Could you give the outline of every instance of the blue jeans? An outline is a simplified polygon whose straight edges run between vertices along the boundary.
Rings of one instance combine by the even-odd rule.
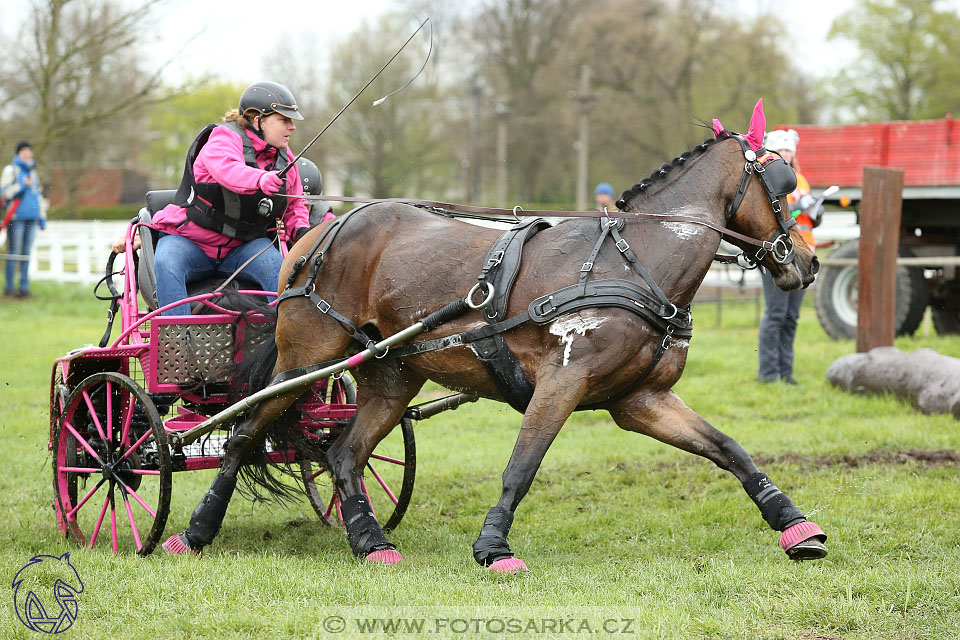
[[[793,291],[783,291],[775,284],[771,275],[765,269],[762,273],[763,290],[765,301],[765,308],[759,331],[759,360],[758,379],[766,383],[780,379],[789,380],[793,378],[794,344],[801,307],[805,289]]]
[[[14,219],[9,223],[8,232],[9,243],[8,248],[9,254],[14,255],[29,256],[31,251],[38,224],[36,219]],[[19,263],[20,278],[18,290],[22,293],[29,293],[28,271],[29,263],[26,259],[22,261],[7,260],[5,268],[5,293],[10,294],[14,293],[14,281],[16,267]]]
[[[192,241],[177,235],[165,235],[159,239],[156,247],[155,258],[158,303],[161,307],[187,297],[187,284],[213,276],[226,278],[233,274],[241,265],[266,247],[265,251],[242,270],[243,278],[256,282],[264,291],[277,291],[279,271],[283,260],[279,251],[268,238],[259,238],[234,248],[222,259],[210,258]],[[192,312],[189,304],[183,304],[165,311],[162,315],[188,315]]]

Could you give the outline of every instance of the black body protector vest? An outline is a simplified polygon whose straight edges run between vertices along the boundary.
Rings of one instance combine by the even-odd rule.
[[[190,147],[187,156],[183,176],[175,198],[176,205],[184,207],[189,220],[202,227],[215,231],[231,238],[245,242],[267,235],[267,230],[275,226],[275,219],[281,217],[286,207],[286,182],[275,196],[268,196],[261,191],[249,194],[236,193],[216,183],[197,183],[192,169],[200,150],[206,143],[215,127],[226,126],[238,134],[242,140],[244,161],[247,166],[259,169],[253,145],[241,127],[233,122],[208,124],[199,134]],[[281,171],[288,165],[286,150],[278,149],[273,167],[268,165],[267,170]],[[264,197],[273,201],[272,211],[265,216],[258,212],[260,202]]]

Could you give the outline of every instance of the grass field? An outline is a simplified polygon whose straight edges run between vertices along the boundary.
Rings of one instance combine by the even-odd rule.
[[[830,556],[816,563],[791,564],[735,479],[707,462],[654,441],[618,430],[603,411],[575,414],[553,445],[514,523],[510,544],[532,570],[518,576],[496,576],[478,568],[469,552],[486,512],[499,496],[499,478],[515,440],[520,416],[505,406],[481,401],[417,424],[418,476],[412,506],[392,538],[406,558],[400,567],[374,567],[351,557],[343,532],[321,525],[306,502],[283,507],[234,500],[219,539],[199,558],[140,557],[79,550],[57,534],[52,507],[50,456],[47,449],[49,375],[54,358],[101,337],[107,308],[84,288],[63,288],[37,283],[32,301],[0,301],[0,488],[3,498],[0,525],[0,566],[8,581],[33,554],[70,554],[85,586],[76,623],[62,637],[97,638],[455,637],[480,638],[609,635],[642,638],[952,639],[960,637],[960,497],[956,456],[929,456],[923,452],[960,449],[960,423],[948,416],[925,416],[893,397],[856,397],[831,388],[823,375],[833,360],[854,350],[851,342],[831,342],[818,325],[808,297],[798,336],[798,387],[756,385],[756,331],[753,304],[724,307],[723,327],[715,327],[713,309],[699,308],[686,372],[676,390],[693,409],[741,443],[783,490],[829,534]],[[209,472],[174,474],[174,497],[167,533],[181,531],[211,479]],[[938,338],[926,324],[915,338],[897,340],[901,350],[929,347],[960,358],[960,338]],[[0,638],[36,637],[16,620],[11,590],[0,621]],[[379,620],[402,619],[390,634]]]

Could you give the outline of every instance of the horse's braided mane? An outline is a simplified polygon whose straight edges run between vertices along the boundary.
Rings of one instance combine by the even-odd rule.
[[[703,154],[711,146],[717,142],[731,137],[735,135],[724,131],[714,138],[709,138],[689,151],[683,152],[669,163],[664,164],[652,174],[623,192],[620,198],[616,203],[617,209],[622,209],[631,199],[645,191],[649,187],[664,177],[674,168],[684,166],[689,159]]]

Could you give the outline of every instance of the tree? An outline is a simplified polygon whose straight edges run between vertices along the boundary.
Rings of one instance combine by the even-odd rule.
[[[184,87],[169,87],[165,92],[172,97],[160,104],[152,106],[148,111],[147,126],[152,133],[150,142],[143,147],[142,158],[151,168],[155,177],[160,178],[169,189],[179,184],[187,150],[199,131],[207,124],[220,121],[225,112],[237,108],[238,100],[245,87],[237,83],[225,81],[209,81],[201,84],[189,79]]]
[[[579,63],[588,64],[594,72],[594,89],[598,95],[591,114],[591,171],[594,182],[608,181],[625,189],[676,155],[713,134],[709,130],[693,126],[699,119],[707,121],[716,116],[732,129],[745,128],[754,102],[763,97],[768,123],[809,122],[815,117],[817,106],[810,88],[812,83],[791,63],[791,41],[779,35],[788,31],[774,16],[762,15],[752,18],[731,17],[720,12],[715,3],[705,0],[639,0],[628,4],[607,0],[591,3],[591,8],[579,25],[560,64],[569,69]],[[572,85],[572,73],[565,74]]]
[[[557,135],[570,104],[566,97],[569,86],[563,82],[564,76],[553,73],[558,55],[570,43],[569,30],[578,10],[573,0],[495,0],[485,4],[475,19],[474,45],[480,52],[475,70],[489,82],[488,98],[506,103],[511,109],[509,159],[512,192],[523,201],[544,201],[561,186],[554,181],[564,173],[555,171],[557,164],[550,159],[565,161],[574,138]],[[485,129],[489,158],[493,139],[492,108]]]
[[[8,98],[2,116],[5,131],[29,132],[41,163],[56,163],[67,169],[68,203],[76,199],[74,179],[84,167],[114,164],[128,166],[137,156],[135,150],[141,137],[140,109],[153,99],[153,91],[159,82],[160,69],[147,73],[137,45],[147,28],[146,22],[158,0],[148,0],[129,8],[118,0],[34,0],[27,22],[20,31],[20,40],[1,55],[3,92]]]
[[[835,19],[828,34],[829,40],[847,40],[856,44],[860,52],[858,59],[827,82],[838,106],[849,111],[858,119],[902,120],[943,117],[946,112],[960,108],[960,73],[957,62],[960,57],[960,16],[954,11],[937,9],[941,2],[926,0],[860,0],[856,6]]]
[[[437,89],[425,73],[401,93],[376,106],[371,102],[398,88],[415,75],[426,55],[427,43],[421,38],[411,42],[387,69],[341,117],[317,144],[325,146],[346,172],[345,190],[359,189],[374,197],[409,196],[438,191],[447,182],[446,169],[452,162],[450,150],[436,140],[438,136]],[[350,38],[365,45],[340,48],[333,57],[331,66],[339,72],[331,74],[327,100],[327,110],[331,117],[357,93],[411,34],[411,23],[400,15],[385,15],[374,26],[365,23]]]

